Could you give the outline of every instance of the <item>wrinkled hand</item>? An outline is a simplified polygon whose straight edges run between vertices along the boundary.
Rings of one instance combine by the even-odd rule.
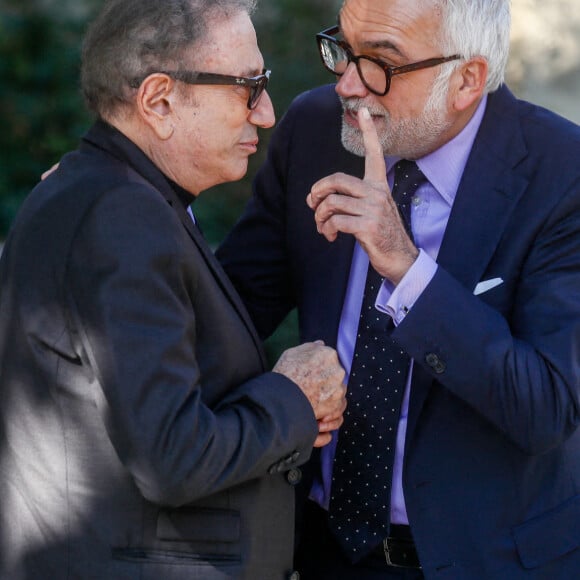
[[[340,428],[344,420],[343,415],[347,405],[346,398],[346,386],[341,384],[340,388],[334,390],[329,398],[336,402],[336,411],[318,420],[319,434],[314,443],[314,447],[322,447],[330,443],[332,436],[332,432]]]
[[[331,431],[339,428],[343,421],[343,414],[346,407],[346,388],[344,384],[345,372],[340,364],[335,350],[325,346],[320,340],[313,343],[308,343],[286,350],[275,365],[273,371],[283,374],[297,384],[308,399],[312,407],[319,426],[319,434],[313,446],[320,447],[325,445],[331,441]]]
[[[367,253],[372,264],[379,273],[396,285],[402,278],[418,256],[418,251],[406,231],[388,185],[387,181],[385,160],[377,132],[371,117],[366,108],[361,108],[357,117],[363,136],[365,148],[365,172],[363,180],[340,172],[326,177],[314,184],[307,198],[307,203],[315,212],[315,219],[318,231],[331,242],[335,240],[339,232],[352,234]]]

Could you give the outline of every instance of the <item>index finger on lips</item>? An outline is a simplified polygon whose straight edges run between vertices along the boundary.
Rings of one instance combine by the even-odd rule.
[[[375,125],[367,108],[364,107],[359,110],[358,117],[358,121],[362,132],[365,149],[365,171],[364,180],[383,184],[386,180],[386,165],[382,148]]]

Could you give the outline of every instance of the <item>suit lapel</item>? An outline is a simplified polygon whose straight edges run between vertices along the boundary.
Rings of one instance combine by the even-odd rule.
[[[515,113],[507,116],[505,111],[514,107],[513,99],[504,88],[499,95],[490,96],[488,107],[464,172],[451,213],[437,261],[444,268],[469,289],[473,290],[488,264],[501,238],[512,211],[527,187],[529,181],[513,169],[526,154],[526,149]]]
[[[522,136],[515,99],[505,86],[496,93],[489,96],[487,109],[463,174],[442,243],[437,262],[442,267],[470,291],[474,289],[492,258],[514,208],[527,188],[528,179],[518,173],[515,168],[519,161],[528,153]],[[421,410],[430,390],[433,380],[430,374],[415,363],[407,432],[412,432],[416,424]]]
[[[187,231],[222,290],[244,323],[261,357],[263,368],[267,368],[267,363],[261,341],[245,307],[229,279],[214,255],[199,229],[194,223],[191,217],[187,212],[173,191],[169,189],[163,193],[167,200],[177,212],[181,222]]]
[[[212,273],[226,297],[230,302],[244,323],[261,357],[263,368],[267,368],[267,362],[262,343],[238,294],[233,287],[229,279],[223,270],[200,231],[184,207],[181,201],[165,179],[160,175],[154,173],[144,176],[130,168],[131,180],[139,181],[159,191],[176,212],[182,224],[187,231],[207,266]]]

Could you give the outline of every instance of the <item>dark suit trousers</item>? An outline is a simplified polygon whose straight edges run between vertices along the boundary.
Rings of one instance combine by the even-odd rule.
[[[371,555],[354,565],[346,558],[328,527],[326,511],[311,501],[306,501],[306,505],[303,518],[296,555],[295,568],[299,571],[301,580],[423,580],[424,576],[420,570],[393,567],[386,564],[384,559]]]

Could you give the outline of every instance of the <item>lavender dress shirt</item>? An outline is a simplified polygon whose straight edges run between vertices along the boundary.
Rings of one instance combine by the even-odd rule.
[[[437,269],[436,260],[458,187],[485,110],[488,97],[484,97],[466,127],[452,140],[434,152],[418,160],[417,164],[429,181],[420,186],[412,200],[411,223],[415,243],[421,254],[396,288],[384,281],[374,305],[378,310],[392,317],[395,325],[399,324],[432,279]],[[355,344],[368,262],[368,256],[357,243],[353,255],[347,290],[338,332],[337,349],[340,360],[348,376],[350,370]],[[391,497],[391,521],[396,524],[408,524],[402,481],[404,450],[413,361],[411,361],[398,427]],[[332,442],[321,450],[322,481],[315,481],[309,497],[328,510],[333,463],[336,446],[336,436]],[[394,165],[400,158],[386,157],[388,184],[392,188],[394,176]]]

